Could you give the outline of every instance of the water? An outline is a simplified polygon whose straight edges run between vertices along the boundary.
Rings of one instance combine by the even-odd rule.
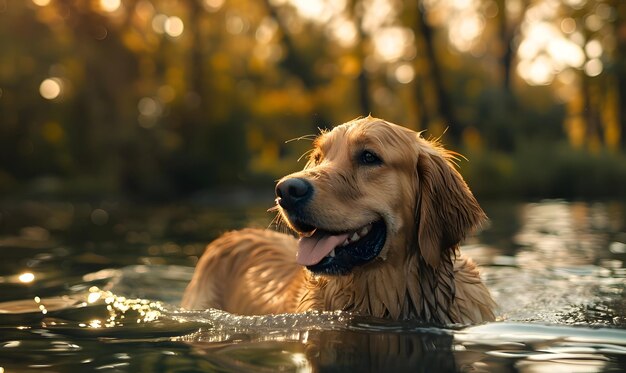
[[[111,201],[97,203],[23,202],[0,203],[0,363],[0,372],[26,371],[31,372],[196,372],[355,371],[590,372],[626,370],[626,206],[616,203],[568,203],[556,200],[530,204],[485,204],[492,224],[478,235],[469,239],[463,250],[481,264],[483,276],[499,305],[497,322],[475,326],[450,325],[444,328],[415,322],[393,322],[336,312],[276,315],[261,317],[240,317],[216,310],[189,312],[176,307],[206,243],[222,231],[243,226],[268,226],[270,219],[263,205],[242,209],[182,206],[138,207]]]

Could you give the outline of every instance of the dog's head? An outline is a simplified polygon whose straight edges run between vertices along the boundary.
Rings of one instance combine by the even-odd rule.
[[[419,134],[403,127],[376,118],[368,117],[346,123],[320,135],[314,142],[314,148],[304,169],[281,179],[276,186],[277,206],[285,221],[300,237],[297,261],[315,273],[344,275],[356,270],[366,270],[370,266],[394,257],[402,259],[410,255],[421,255],[429,266],[437,268],[442,258],[451,255],[450,251],[463,239],[468,232],[485,219],[485,215],[460,175],[451,163],[455,156],[436,144],[421,138]]]

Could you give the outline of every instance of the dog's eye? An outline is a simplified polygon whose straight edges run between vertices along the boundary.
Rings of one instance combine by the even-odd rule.
[[[382,163],[382,161],[377,155],[370,151],[366,150],[365,150],[360,154],[359,159],[360,163],[364,165],[377,165]]]

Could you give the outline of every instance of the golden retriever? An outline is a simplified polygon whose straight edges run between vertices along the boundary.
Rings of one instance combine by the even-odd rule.
[[[475,323],[493,320],[495,305],[472,260],[460,254],[459,245],[466,235],[485,220],[486,216],[453,164],[455,153],[447,151],[435,142],[426,140],[412,130],[370,116],[345,123],[317,137],[304,170],[281,178],[276,187],[276,205],[281,217],[299,238],[269,230],[247,229],[226,233],[207,247],[184,294],[182,306],[188,309],[218,308],[236,314],[251,315],[300,312],[311,310],[344,310],[363,315],[396,319],[415,319],[438,323]]]

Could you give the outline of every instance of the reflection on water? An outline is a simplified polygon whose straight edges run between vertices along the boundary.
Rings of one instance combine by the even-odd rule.
[[[479,247],[476,251],[480,259],[491,266],[485,266],[483,272],[501,310],[500,319],[519,321],[538,321],[563,324],[604,325],[626,326],[626,304],[623,299],[626,280],[625,255],[614,249],[622,246],[626,240],[623,205],[570,203],[555,201],[522,206],[518,211],[519,228],[511,237],[512,246],[506,254],[497,254],[490,257],[481,256]]]
[[[296,371],[300,372],[387,371],[468,371],[575,372],[626,370],[626,303],[624,299],[626,247],[626,230],[623,205],[546,202],[516,206],[486,206],[493,225],[469,241],[464,251],[482,264],[484,278],[499,304],[499,322],[482,325],[438,327],[417,322],[392,322],[336,312],[276,315],[261,317],[240,317],[217,310],[185,311],[176,307],[205,243],[223,230],[250,224],[263,227],[270,221],[263,208],[237,212],[176,206],[125,211],[119,204],[109,203],[95,205],[26,203],[0,208],[0,250],[5,260],[0,264],[0,369],[7,371],[186,371]]]

